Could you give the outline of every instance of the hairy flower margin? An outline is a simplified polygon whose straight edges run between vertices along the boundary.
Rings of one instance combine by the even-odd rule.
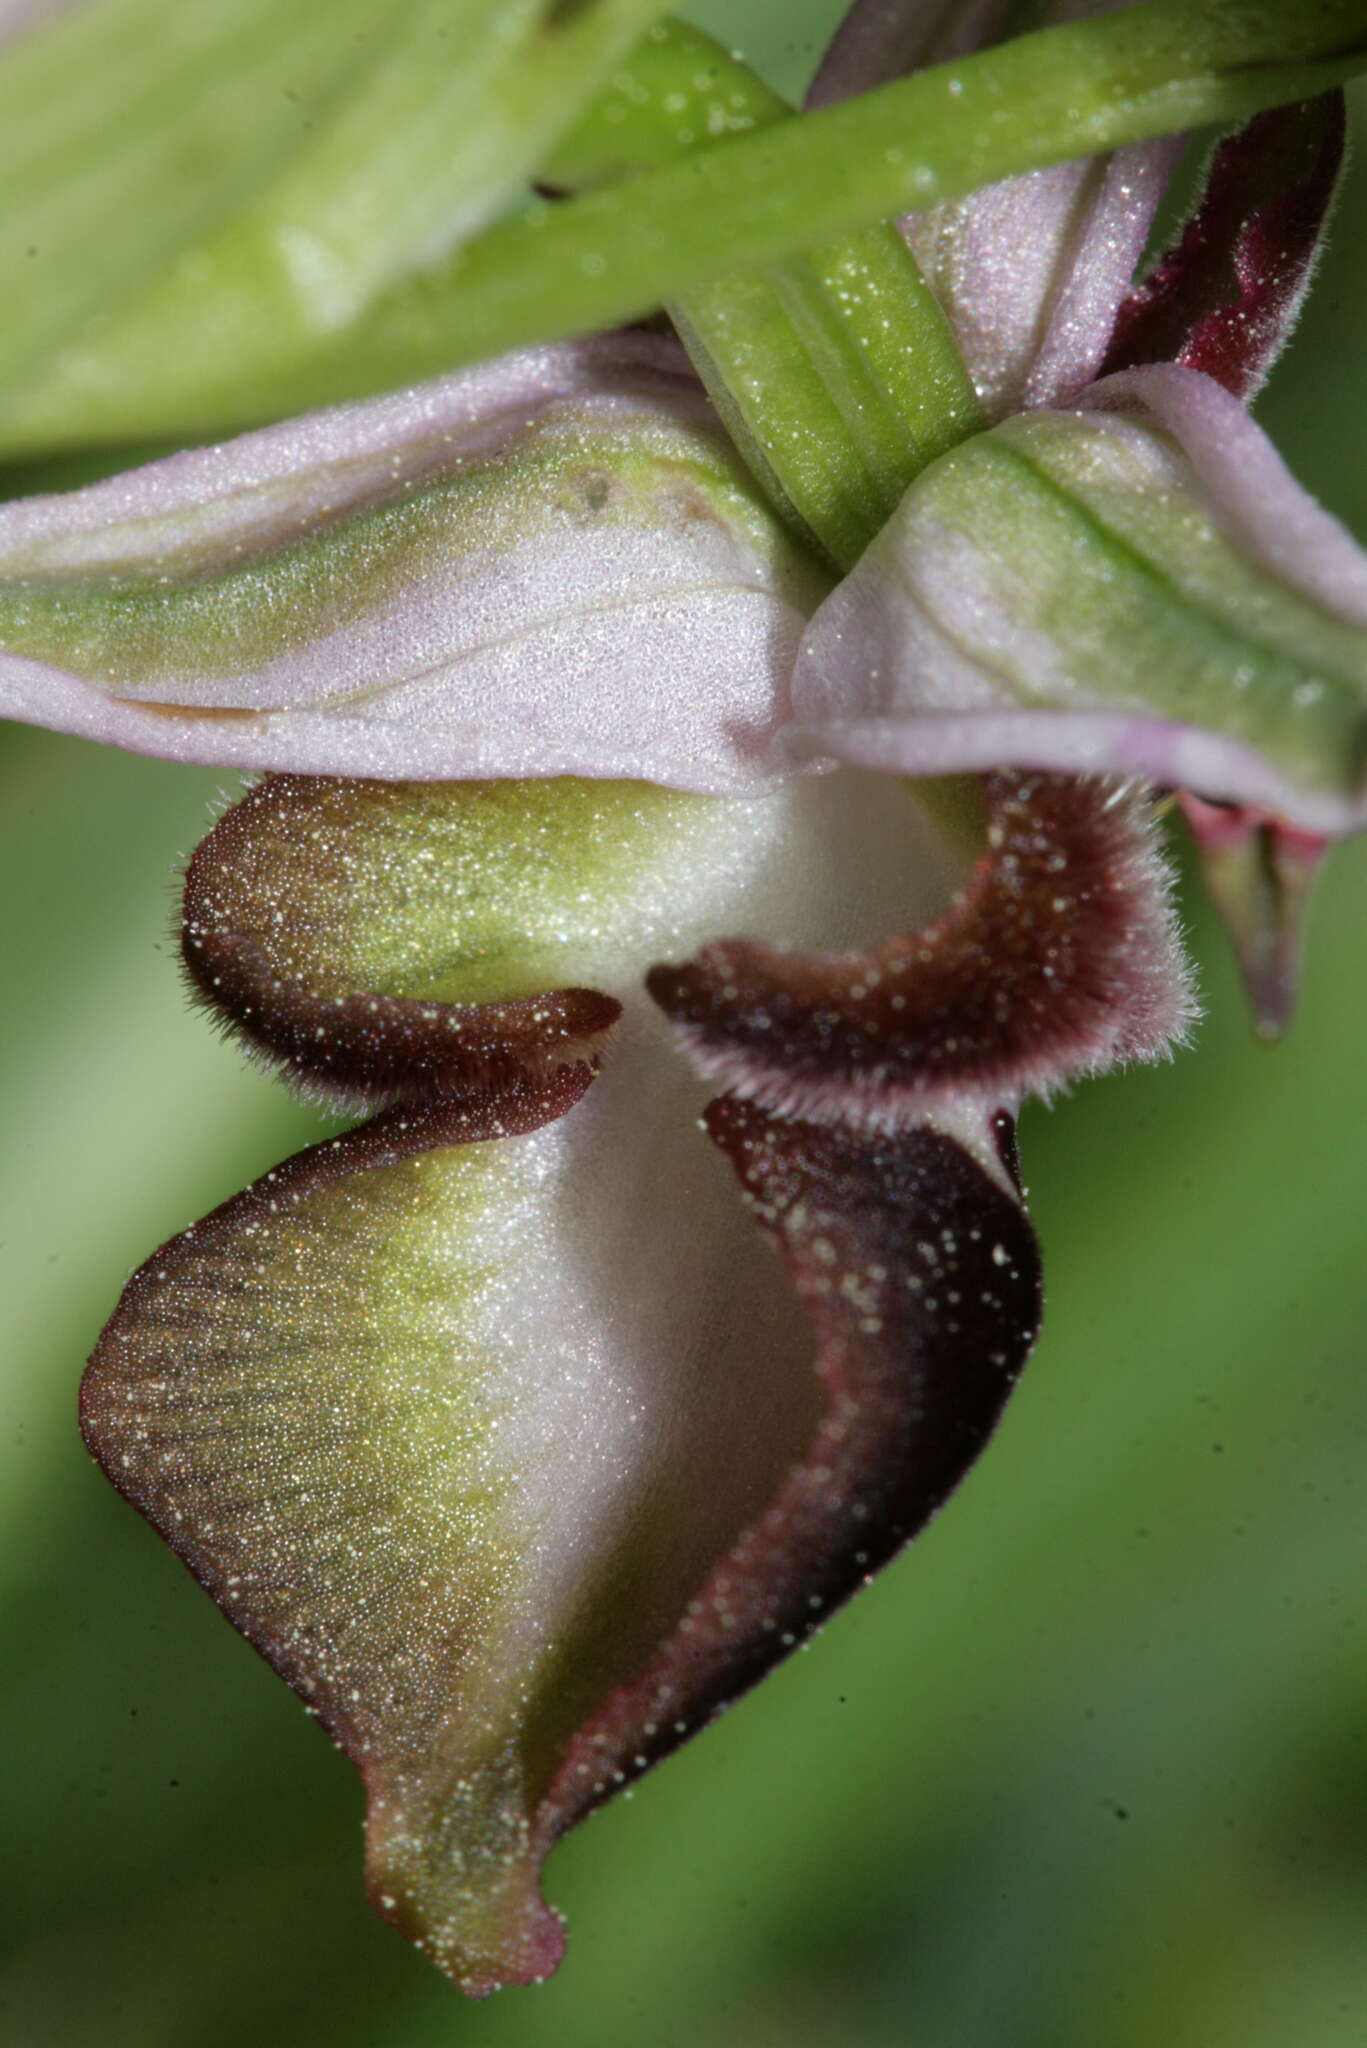
[[[983,1448],[1038,1330],[1040,1267],[1015,1168],[1013,1120],[1023,1096],[1170,1046],[1193,1012],[1148,793],[1174,787],[1218,857],[1254,841],[1301,865],[1362,820],[1367,559],[1298,488],[1243,408],[1290,328],[1332,192],[1343,140],[1335,96],[1261,116],[1215,152],[1203,198],[1172,252],[1131,284],[1174,156],[1165,142],[1011,181],[902,224],[968,367],[983,426],[924,468],[844,578],[771,509],[674,339],[636,331],[551,347],[0,511],[0,712],[153,754],[268,771],[205,839],[187,875],[183,950],[195,992],[295,1084],[370,1120],[297,1156],[159,1251],[131,1282],[86,1374],[83,1425],[100,1462],[362,1769],[374,1903],[470,1992],[546,1975],[564,1946],[538,1872],[558,1836],[754,1683],[926,1523]],[[978,5],[927,31],[920,8],[864,0],[844,24],[815,88],[827,100],[998,34],[1009,9]],[[1265,1008],[1284,1007],[1291,965],[1277,898],[1253,922]]]

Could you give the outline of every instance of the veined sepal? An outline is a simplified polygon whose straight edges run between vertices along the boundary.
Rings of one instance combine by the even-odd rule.
[[[1087,390],[1073,410],[1020,414],[940,460],[912,489],[882,535],[812,619],[797,663],[791,745],[804,753],[928,774],[1002,765],[1131,776],[1269,810],[1308,832],[1336,835],[1367,821],[1367,558],[1342,526],[1304,493],[1238,401],[1208,376],[1181,366],[1152,366],[1108,378]]]
[[[73,492],[0,506],[0,714],[165,757],[260,769],[402,778],[587,773],[731,792],[773,784],[770,739],[784,717],[795,642],[827,580],[778,523],[729,444],[676,343],[631,333],[515,356],[408,393],[308,416]]]

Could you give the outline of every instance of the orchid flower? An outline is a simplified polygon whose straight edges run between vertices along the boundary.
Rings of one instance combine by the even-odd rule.
[[[767,279],[681,296],[674,338],[635,330],[546,346],[0,510],[0,713],[146,753],[264,773],[202,843],[187,872],[183,955],[196,995],[296,1086],[369,1119],[300,1153],[157,1252],[131,1281],[86,1374],[83,1427],[103,1466],[359,1766],[368,1792],[367,1876],[375,1906],[470,1992],[546,1975],[564,1938],[538,1887],[542,1858],[568,1827],[695,1732],[799,1643],[928,1521],[980,1453],[1036,1337],[1041,1277],[1013,1153],[1021,1100],[1180,1041],[1194,1008],[1150,810],[1150,785],[1184,788],[1316,841],[1362,822],[1367,566],[1348,536],[1300,492],[1241,405],[1285,335],[1327,208],[1342,131],[1338,101],[1265,116],[1219,151],[1193,225],[1143,285],[1132,280],[1173,155],[1166,141],[975,195],[913,222],[878,254],[928,336],[948,334],[940,428],[923,433],[906,485],[853,425],[837,453],[869,486],[842,499],[778,420]],[[818,83],[828,99],[991,34],[1007,9],[967,8],[949,46],[885,0],[854,8]],[[823,395],[837,420],[848,364],[833,346]],[[820,364],[822,287],[799,305]]]

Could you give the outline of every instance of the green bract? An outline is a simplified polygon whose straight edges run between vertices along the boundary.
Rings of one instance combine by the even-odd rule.
[[[121,437],[129,429],[107,414],[119,390],[141,392],[145,433],[166,431],[172,388],[252,391],[351,329],[373,300],[517,202],[540,161],[662,6],[662,0],[594,0],[567,8],[553,0],[344,0],[291,9],[269,0],[86,0],[47,28],[21,36],[0,62],[0,289],[9,310],[0,344],[0,445],[18,448]]]
[[[535,120],[518,94],[535,88],[538,28],[529,14],[530,49],[515,48],[505,98],[492,90],[473,111],[479,121],[517,109],[518,147],[489,132],[497,176],[475,194],[431,173],[443,139],[419,123],[410,157],[403,122],[385,125],[414,85],[409,62],[433,95],[463,91],[432,58],[431,23],[414,0],[393,33],[415,36],[411,56],[321,100],[317,140],[292,101],[245,130],[242,148],[174,196],[197,124],[145,105],[138,123],[95,129],[46,164],[42,184],[53,232],[11,240],[13,264],[37,246],[52,274],[0,409],[0,455],[161,435],[183,438],[411,381],[539,339],[592,330],[644,314],[733,270],[769,264],[900,211],[927,206],[1007,175],[1320,91],[1359,67],[1367,40],[1367,15],[1358,0],[1319,0],[1297,7],[1154,0],[1119,14],[1050,30],[917,75],[814,117],[741,134],[557,208],[536,206],[486,230],[428,269],[443,244],[535,172],[653,5],[542,10],[547,32],[578,52],[577,93],[541,74],[555,111]],[[107,106],[109,70],[139,75],[156,0],[93,0],[90,8],[15,46],[7,92],[30,124],[72,62],[77,34],[102,38],[91,59]],[[323,121],[366,124],[366,94],[375,92],[380,191],[405,197],[406,236],[382,253],[342,223],[339,265],[329,273],[326,238],[338,227],[328,191],[311,182],[331,161]],[[295,179],[306,262],[293,282],[275,244],[275,179]],[[86,216],[86,198],[108,153],[117,203]],[[265,79],[279,79],[280,52],[264,28],[270,0],[256,0]],[[199,0],[208,40],[223,33],[219,5]],[[249,305],[280,333],[243,332]],[[349,319],[398,270],[407,274]],[[334,36],[337,11],[330,9],[318,32]],[[356,188],[357,219],[376,218]],[[231,103],[216,118],[236,137]],[[484,25],[507,10],[476,9]],[[215,134],[209,97],[203,135]],[[187,264],[179,285],[165,266]],[[70,133],[85,136],[84,108]]]

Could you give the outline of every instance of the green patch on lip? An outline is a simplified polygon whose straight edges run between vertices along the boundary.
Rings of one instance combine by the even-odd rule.
[[[88,1440],[111,1474],[358,1765],[369,1791],[369,1874],[380,1907],[449,1968],[487,1974],[538,1910],[527,1858],[527,1808],[554,1759],[528,1753],[520,1732],[547,1654],[536,1602],[545,1496],[500,1427],[510,1372],[498,1306],[522,1256],[537,1170],[525,1168],[519,1140],[467,1144],[440,1111],[427,1144],[372,1137],[373,1126],[297,1158],[155,1256],[135,1280],[87,1375],[83,1410]]]
[[[192,869],[197,926],[246,937],[258,948],[273,976],[328,998],[359,990],[420,1001],[462,1004],[514,1000],[581,983],[634,982],[654,949],[669,943],[671,900],[680,908],[680,880],[736,812],[717,799],[670,791],[654,785],[557,778],[538,781],[399,783],[280,777],[263,784],[218,830],[233,829],[220,854],[211,838]]]

